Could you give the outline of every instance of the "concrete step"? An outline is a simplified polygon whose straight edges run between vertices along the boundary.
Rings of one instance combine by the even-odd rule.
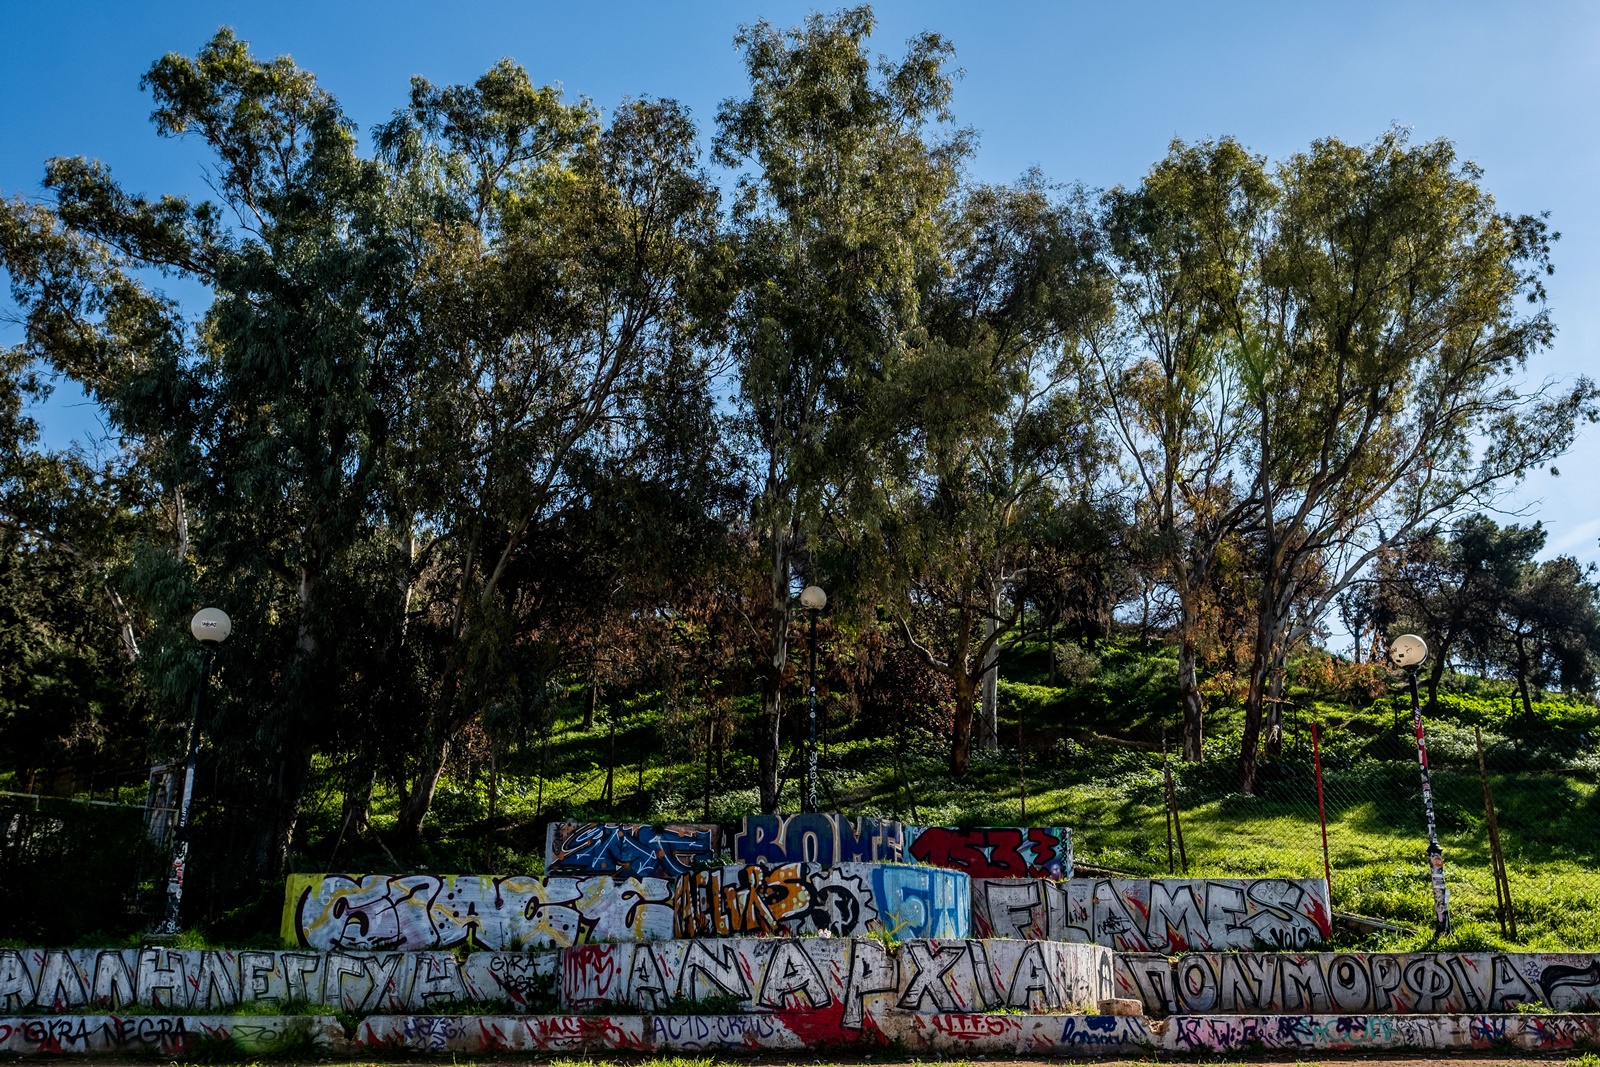
[[[1325,879],[1075,879],[1064,880],[975,878],[971,886],[974,936],[1058,940],[1099,944],[1119,951],[1172,953],[1201,950],[1246,949],[1304,949],[1314,947],[1331,935],[1328,887]]]
[[[1251,1016],[1330,1013],[1395,1015],[1515,1011],[1518,1004],[1540,1005],[1559,1012],[1600,1012],[1600,954],[1505,953],[1495,952],[1448,953],[1320,952],[1311,953],[1197,952],[1170,958],[1162,955],[1117,954],[1115,968],[1118,996],[1139,998],[1150,1015],[1189,1014]]]
[[[350,1030],[330,1016],[73,1016],[0,1018],[0,1053],[100,1054],[156,1053],[175,1059],[211,1059],[224,1049],[256,1055],[318,1054],[367,1057],[398,1052],[484,1054],[523,1052],[647,1052],[690,1053],[896,1046],[908,1052],[949,1054],[969,1058],[992,1055],[1105,1056],[1227,1054],[1256,1051],[1373,1053],[1487,1050],[1553,1053],[1600,1043],[1600,1015],[1421,1015],[1177,1016],[1163,1022],[1111,1015],[918,1014],[897,1012],[865,1017],[856,1028],[818,1010],[769,1014],[717,1015],[391,1015],[366,1017]]]
[[[903,941],[891,951],[875,939],[679,939],[665,942],[583,946],[563,951],[560,987],[562,1008],[602,1012],[619,1008],[650,1012],[670,1011],[676,1005],[722,1001],[727,1010],[758,1015],[810,1009],[843,1019],[846,1024],[889,1011],[937,1014],[999,1010],[1036,1011],[1090,1011],[1113,994],[1111,953],[1102,947],[1038,941],[946,939]]]
[[[420,951],[472,946],[501,951],[554,949],[585,943],[663,940],[675,937],[801,935],[825,931],[836,936],[860,936],[883,930],[897,937],[964,937],[970,935],[970,883],[965,873],[918,865],[852,862],[829,865],[798,862],[767,865],[733,865],[701,869],[670,879],[584,875],[524,876],[295,874],[288,877],[281,932],[285,945],[339,951]]]

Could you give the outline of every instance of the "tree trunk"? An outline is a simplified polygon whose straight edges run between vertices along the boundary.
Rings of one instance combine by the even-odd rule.
[[[1427,684],[1428,696],[1427,711],[1431,716],[1437,703],[1437,692],[1441,681],[1446,655],[1446,649],[1442,647],[1435,652]]]
[[[1178,679],[1182,709],[1182,752],[1184,760],[1195,763],[1203,761],[1203,736],[1204,702],[1197,680],[1197,654],[1190,626],[1185,625],[1179,642]]]
[[[586,691],[584,709],[583,728],[586,732],[593,730],[595,724],[599,687],[591,681]]]
[[[989,644],[985,653],[981,683],[981,699],[982,715],[978,741],[979,749],[991,753],[998,750],[997,665],[998,653],[998,642]],[[994,617],[987,617],[984,624],[985,639],[992,637],[997,625]],[[991,605],[991,611],[998,612],[998,593]]]
[[[397,816],[396,833],[401,840],[408,842],[420,841],[423,823],[430,809],[449,754],[450,743],[447,738],[428,745],[422,757],[422,765],[414,779],[411,792],[405,799]]]
[[[972,731],[977,695],[977,681],[963,670],[958,670],[953,679],[955,686],[955,703],[953,723],[952,744],[950,755],[950,773],[959,776],[964,775],[969,769],[972,744]]]
[[[610,808],[614,806],[614,782],[616,766],[616,730],[617,712],[615,707],[608,712],[609,734],[609,740],[608,761],[603,794],[604,803]]]
[[[787,641],[790,609],[789,598],[790,565],[788,532],[785,528],[774,535],[772,566],[769,577],[771,654],[768,671],[763,681],[763,738],[759,756],[760,796],[763,813],[775,814],[778,809],[780,788],[779,773],[783,703],[782,683],[787,661]]]
[[[1528,678],[1531,658],[1523,651],[1521,639],[1518,643],[1518,660],[1516,668],[1516,679],[1520,697],[1527,723],[1531,725],[1534,720]]]
[[[1257,630],[1245,707],[1245,719],[1239,767],[1239,791],[1250,796],[1255,792],[1268,677],[1273,659],[1274,612],[1271,606],[1274,600],[1269,587],[1263,590],[1261,603],[1258,609]]]

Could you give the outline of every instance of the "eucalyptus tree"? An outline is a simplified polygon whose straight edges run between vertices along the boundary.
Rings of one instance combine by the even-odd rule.
[[[964,774],[971,758],[976,692],[995,667],[994,651],[1020,626],[1024,604],[1012,591],[1025,577],[1035,542],[1061,503],[1082,501],[1100,489],[1103,455],[1083,372],[1082,338],[1110,317],[1110,284],[1098,261],[1097,231],[1080,197],[1053,198],[1036,176],[1012,188],[978,187],[968,191],[947,232],[946,271],[929,299],[925,324],[901,355],[883,392],[901,430],[901,445],[878,480],[882,515],[874,518],[885,563],[908,599],[897,615],[903,638],[928,666],[950,678],[955,696],[950,768]]]
[[[239,771],[228,779],[255,809],[254,866],[262,873],[281,872],[293,841],[316,747],[335,731],[355,666],[345,656],[363,642],[354,636],[349,564],[373,533],[387,427],[406,373],[388,342],[395,304],[404,294],[404,255],[387,224],[385,187],[376,169],[358,155],[354,132],[333,98],[287,58],[262,62],[226,29],[192,57],[169,53],[142,80],[155,99],[154,124],[162,136],[196,135],[213,153],[215,202],[129,194],[100,163],[79,159],[51,160],[46,177],[62,227],[54,257],[61,269],[42,279],[34,328],[42,356],[89,387],[171,501],[170,543],[136,569],[153,636],[141,667],[168,700],[190,689],[193,668],[181,621],[200,599],[227,606],[239,623],[228,702],[212,732]],[[141,284],[135,271],[153,269],[194,281],[210,302],[192,330],[173,302]]]
[[[584,470],[595,470],[673,408],[675,390],[686,390],[689,411],[708,385],[703,343],[715,337],[715,299],[702,299],[717,275],[717,195],[697,166],[694,127],[683,109],[668,101],[627,102],[604,127],[587,101],[565,102],[556,88],[534,86],[523,69],[503,60],[470,86],[437,87],[415,78],[409,106],[378,131],[377,140],[396,200],[404,204],[412,268],[408,345],[420,366],[396,438],[407,487],[393,505],[409,546],[408,602],[419,624],[415,640],[431,676],[398,825],[403,836],[419,835],[455,739],[483,708],[529,678],[527,634],[537,628],[536,559],[563,510],[584,505]]]
[[[1203,757],[1204,699],[1198,672],[1200,631],[1218,553],[1249,515],[1248,476],[1240,471],[1239,455],[1250,429],[1250,416],[1236,365],[1226,357],[1233,324],[1249,300],[1270,209],[1278,195],[1262,162],[1232,139],[1192,145],[1177,142],[1137,187],[1112,189],[1102,204],[1109,267],[1116,280],[1118,315],[1113,329],[1086,335],[1099,374],[1102,409],[1110,434],[1120,447],[1132,498],[1134,520],[1145,532],[1175,597],[1183,758],[1197,762]]]
[[[1385,549],[1432,530],[1461,510],[1488,504],[1529,471],[1547,464],[1569,446],[1579,420],[1595,418],[1597,392],[1589,381],[1529,388],[1520,385],[1528,356],[1551,343],[1554,328],[1543,300],[1552,237],[1542,217],[1505,215],[1480,183],[1481,172],[1442,140],[1415,146],[1393,131],[1364,148],[1325,139],[1279,166],[1275,183],[1281,194],[1253,277],[1253,299],[1227,304],[1234,362],[1250,414],[1246,450],[1260,580],[1239,775],[1240,791],[1253,792],[1265,708],[1292,645],[1309,634],[1340,593]]]
[[[848,499],[877,432],[869,411],[871,389],[919,320],[923,290],[941,254],[941,223],[969,145],[965,133],[949,130],[951,46],[934,33],[912,38],[902,59],[875,64],[866,44],[875,20],[864,6],[829,16],[813,15],[800,27],[782,32],[764,21],[742,28],[736,39],[749,79],[749,96],[725,102],[719,112],[716,158],[741,172],[732,213],[732,341],[738,376],[738,415],[751,486],[751,522],[768,577],[764,603],[751,625],[764,672],[760,788],[763,811],[777,810],[783,697],[797,556],[816,544],[828,498]]]

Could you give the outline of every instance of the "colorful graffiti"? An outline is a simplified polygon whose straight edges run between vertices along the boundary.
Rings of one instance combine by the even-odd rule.
[[[118,1010],[134,1007],[217,1014],[248,1004],[297,1002],[329,1005],[352,1011],[434,1011],[460,1000],[498,1001],[515,1010],[553,1007],[558,972],[557,953],[474,953],[463,959],[449,952],[327,953],[308,951],[224,951],[145,948],[136,950],[0,950],[0,1011],[68,1012],[91,1008]]]
[[[1160,955],[1119,955],[1115,964],[1119,995],[1139,998],[1150,1012],[1161,1014],[1453,1014],[1515,1011],[1518,1004],[1538,1004],[1560,1012],[1600,1011],[1600,957],[1590,954],[1448,953],[1244,953],[1191,953],[1172,960]]]
[[[658,828],[647,824],[580,822],[550,824],[546,831],[545,874],[612,874],[639,878],[679,876],[697,865],[715,862],[719,855],[720,829],[713,825],[670,825]]]
[[[1009,938],[1047,940],[1068,940],[1067,883],[1034,878],[1013,878],[997,879],[973,878],[971,906],[974,936],[982,938]]]
[[[217,1043],[226,1042],[242,1053],[269,1053],[290,1045],[297,1050],[309,1047],[325,1051],[340,1051],[345,1044],[344,1030],[337,1020],[328,1016],[228,1017],[224,1016],[80,1015],[25,1018],[0,1018],[0,1052],[22,1055],[41,1054],[159,1054],[166,1057],[182,1056],[200,1041],[214,1049]]]
[[[846,863],[826,867],[810,863],[789,863],[774,865],[734,865],[693,872],[676,879],[673,892],[676,937],[796,935],[821,932],[840,937],[863,935],[881,929],[894,930],[897,937],[965,937],[970,931],[970,895],[966,876],[958,872],[895,864]]]
[[[877,940],[862,938],[717,939],[586,946],[562,953],[562,1007],[581,1010],[632,1009],[657,1012],[714,998],[734,998],[745,1013],[819,1012],[844,1028],[859,1029],[884,1011],[947,1013],[997,1010],[1065,1011],[1091,1009],[1114,988],[1110,952],[1102,947],[1034,941],[908,940],[891,955]]]
[[[1173,953],[1230,949],[1304,949],[1318,944],[1332,933],[1327,883],[1321,879],[1262,879],[1179,879],[1117,880],[1073,879],[1065,883],[1065,926],[1057,926],[1048,888],[1044,890],[1043,920],[1052,937],[1104,945],[1120,951]],[[995,896],[985,886],[976,891],[988,912],[988,920],[996,934],[1019,913],[1014,906],[1004,912],[1009,917],[996,921]]]
[[[961,870],[974,878],[1034,878],[1063,879],[1072,876],[1072,840],[1070,828],[985,828],[909,827],[905,827],[906,849],[911,859],[934,866]]]
[[[1154,1026],[1141,1017],[1063,1014],[887,1013],[854,1030],[826,1010],[732,1015],[554,1015],[550,1016],[374,1015],[362,1020],[349,1039],[336,1019],[324,1016],[110,1016],[0,1017],[0,1052],[15,1054],[82,1054],[155,1053],[176,1058],[203,1042],[228,1042],[241,1052],[268,1053],[288,1045],[345,1055],[393,1054],[398,1051],[477,1054],[523,1052],[696,1052],[871,1047],[894,1043],[908,1051],[953,1054],[965,1059],[996,1055],[1123,1056],[1159,1051],[1191,1055],[1259,1049],[1297,1052],[1514,1049],[1546,1053],[1593,1046],[1600,1038],[1600,1015],[1477,1014],[1394,1015],[1178,1016]]]
[[[1014,1015],[948,1014],[910,1016],[892,1025],[895,1038],[908,1049],[968,1057],[1000,1054],[1097,1056],[1115,1054],[1128,1055],[1145,1052],[1160,1042],[1144,1018],[1103,1015]]]
[[[792,862],[809,862],[826,866],[855,862],[901,862],[904,857],[904,827],[897,822],[866,817],[851,819],[839,814],[806,813],[793,815],[756,815],[744,817],[734,839],[733,860],[746,864],[778,864]]]
[[[1161,1045],[1173,1052],[1228,1052],[1246,1048],[1306,1051],[1381,1051],[1405,1049],[1482,1050],[1507,1047],[1531,1051],[1551,1051],[1590,1046],[1600,1035],[1600,1016],[1484,1015],[1287,1015],[1244,1017],[1175,1017],[1169,1021]]]
[[[429,950],[464,946],[503,951],[557,948],[599,940],[641,940],[672,937],[671,883],[661,878],[564,877],[299,874],[288,877],[282,935],[287,945],[327,950]]]

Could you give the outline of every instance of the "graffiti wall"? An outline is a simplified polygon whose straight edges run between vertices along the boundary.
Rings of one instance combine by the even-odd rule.
[[[295,1002],[330,1005],[352,1011],[437,1011],[459,1000],[500,1001],[512,1010],[547,1009],[554,1005],[558,972],[557,953],[474,953],[463,959],[449,952],[329,953],[310,951],[211,951],[148,948],[136,950],[0,950],[0,1011],[73,1011],[85,1009],[167,1008],[177,1012],[221,1014],[244,1005]]]
[[[198,1043],[228,1042],[241,1052],[270,1054],[289,1045],[299,1052],[307,1047],[335,1052],[346,1044],[342,1026],[333,1017],[307,1016],[214,1017],[81,1015],[25,1018],[0,1018],[0,1052],[20,1055],[41,1054],[157,1054],[168,1057],[185,1054]]]
[[[713,825],[669,825],[661,827],[629,823],[568,822],[551,824],[546,828],[545,871],[547,875],[568,873],[621,875],[639,878],[674,877],[689,871],[694,865],[716,862],[720,849],[720,829]]]
[[[972,917],[974,936],[982,938],[1007,938],[1067,941],[1069,932],[1067,883],[1035,878],[1007,878],[1003,879],[973,878],[972,883]]]
[[[846,1029],[814,1012],[731,1015],[493,1016],[386,1015],[364,1018],[350,1038],[332,1017],[109,1016],[0,1017],[0,1052],[20,1055],[150,1053],[176,1057],[204,1042],[226,1041],[242,1052],[270,1054],[288,1046],[356,1056],[401,1051],[476,1054],[523,1052],[645,1052],[786,1051],[897,1044],[908,1051],[952,1054],[967,1058],[998,1055],[1131,1056],[1154,1050],[1193,1055],[1264,1049],[1295,1052],[1516,1049],[1550,1054],[1600,1043],[1600,1015],[1326,1015],[1175,1017],[1158,1029],[1141,1018],[1084,1015],[894,1014],[881,1017],[881,1028]]]
[[[814,1012],[834,1025],[858,1030],[887,1009],[925,1014],[1000,1010],[1049,1011],[1090,1010],[1114,988],[1110,952],[1100,947],[1035,941],[909,940],[890,953],[876,939],[769,938],[684,940],[651,943],[582,946],[562,953],[562,1006],[577,1010],[636,1009],[653,1013],[721,999],[745,1013]]]
[[[1160,1043],[1144,1018],[1103,1015],[1015,1015],[949,1014],[909,1016],[892,1024],[894,1034],[903,1046],[921,1052],[934,1052],[967,1058],[995,1054],[1069,1056],[1138,1055]]]
[[[963,871],[973,878],[1033,878],[1064,879],[1072,876],[1072,840],[1070,828],[989,828],[961,829],[942,827],[905,827],[905,838],[909,857],[919,862]]]
[[[1449,1014],[1514,1012],[1518,1004],[1542,1004],[1560,1013],[1600,1011],[1600,957],[1590,954],[1444,953],[1377,954],[1363,953],[1244,953],[1192,953],[1173,960],[1157,955],[1119,955],[1115,964],[1119,995],[1140,998],[1149,1012],[1163,1014]]]
[[[733,860],[743,864],[809,862],[825,866],[850,862],[901,862],[904,857],[904,828],[898,822],[867,817],[851,819],[839,814],[807,813],[792,815],[756,815],[744,817],[734,839]]]
[[[672,937],[673,911],[669,880],[658,878],[615,878],[601,875],[570,877],[296,874],[288,877],[281,935],[286,945],[327,950],[429,950],[465,946],[504,951],[557,948],[599,940],[636,940]]]
[[[1508,1047],[1531,1051],[1553,1051],[1589,1046],[1600,1038],[1600,1016],[1478,1015],[1290,1015],[1246,1017],[1176,1017],[1169,1021],[1161,1046],[1172,1052],[1229,1052],[1244,1049],[1312,1051],[1379,1051],[1405,1049],[1478,1050]]]
[[[1323,879],[1170,879],[1124,880],[1071,879],[1065,885],[1065,927],[1058,926],[1051,890],[1041,889],[1042,907],[1030,914],[1019,911],[1021,898],[1004,908],[1005,919],[996,918],[996,896],[986,887],[974,891],[988,910],[988,919],[997,936],[1007,924],[1033,929],[1041,923],[1049,936],[1104,945],[1121,951],[1167,953],[1231,949],[1303,949],[1318,944],[1331,933],[1327,885]]]
[[[823,932],[839,937],[864,935],[880,929],[894,931],[896,937],[966,937],[971,932],[969,879],[959,872],[896,864],[850,863],[827,866],[811,863],[785,863],[773,865],[733,865],[692,872],[677,879],[672,890],[676,937],[797,935]]]

